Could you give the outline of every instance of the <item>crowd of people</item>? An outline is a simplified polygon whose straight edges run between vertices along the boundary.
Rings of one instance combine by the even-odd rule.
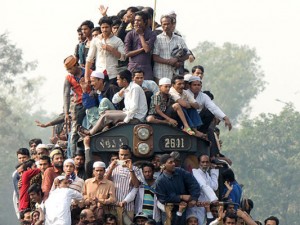
[[[222,120],[230,131],[232,127],[229,117],[213,102],[214,96],[210,91],[201,91],[204,80],[204,66],[194,66],[191,73],[184,67],[186,60],[192,62],[195,58],[176,29],[177,14],[173,11],[162,16],[159,24],[153,20],[153,9],[149,7],[130,7],[114,16],[107,16],[107,7],[100,6],[101,17],[98,28],[90,21],[84,21],[77,30],[79,41],[73,54],[64,59],[64,65],[68,73],[64,85],[64,112],[55,119],[47,123],[36,122],[39,127],[55,126],[53,138],[51,138],[52,146],[43,144],[41,139],[36,138],[29,141],[29,149],[21,148],[16,152],[18,163],[13,174],[14,193],[13,200],[16,214],[22,224],[69,225],[84,224],[127,225],[131,224],[146,225],[161,225],[246,224],[250,225],[261,224],[250,216],[250,212],[254,205],[251,199],[242,198],[242,187],[236,180],[231,165],[232,161],[220,152],[222,144],[217,126]],[[150,159],[141,163],[133,162],[131,146],[121,145],[118,154],[112,154],[108,163],[98,160],[93,160],[90,145],[92,135],[126,123],[136,124],[141,122],[165,124],[180,129],[188,134],[210,142],[209,154],[202,154],[198,157],[199,167],[189,171],[182,168],[180,153],[175,151],[170,154],[155,155]],[[265,225],[279,225],[278,219],[273,216],[265,219]],[[79,139],[83,139],[84,149],[80,149],[77,145]]]

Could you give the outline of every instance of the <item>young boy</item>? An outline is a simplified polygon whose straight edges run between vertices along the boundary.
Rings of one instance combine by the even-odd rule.
[[[171,80],[168,78],[161,78],[159,81],[159,92],[155,93],[152,97],[152,99],[149,112],[149,116],[146,118],[147,122],[154,123],[162,123],[171,125],[175,127],[178,126],[178,121],[173,118],[177,118],[179,117],[183,125],[183,131],[187,132],[190,135],[195,135],[194,131],[192,131],[187,122],[184,114],[180,105],[179,104],[174,102],[171,97],[169,93],[171,86]]]
[[[71,225],[71,214],[70,210],[71,204],[72,199],[79,200],[83,199],[82,194],[77,191],[68,188],[69,184],[69,182],[66,178],[65,176],[58,176],[54,181],[55,186],[58,186],[55,190],[51,191],[49,196],[45,203],[46,218],[45,225],[58,225],[62,224],[67,225]]]

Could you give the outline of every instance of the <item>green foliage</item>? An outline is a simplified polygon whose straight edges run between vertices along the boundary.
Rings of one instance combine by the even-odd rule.
[[[298,217],[300,199],[299,190],[300,178],[299,174],[300,168],[300,151],[299,153],[300,145],[300,113],[294,110],[293,106],[288,104],[279,115],[271,114],[262,114],[257,118],[253,120],[245,120],[241,123],[241,127],[232,134],[230,139],[226,140],[225,152],[234,161],[234,166],[239,182],[245,184],[245,195],[253,200],[255,204],[254,217],[262,219],[272,215],[279,215],[282,224],[294,225],[299,224]]]
[[[240,46],[230,43],[224,43],[222,47],[216,46],[216,43],[206,42],[201,42],[193,51],[196,57],[196,59],[190,69],[195,65],[202,65],[205,70],[205,74],[203,84],[203,90],[210,90],[215,96],[215,101],[220,107],[230,118],[234,122],[236,122],[238,118],[242,113],[247,111],[251,100],[259,93],[264,90],[265,83],[263,80],[264,75],[259,66],[259,58],[256,54],[255,49],[251,49],[247,46]]]
[[[47,120],[44,116],[45,112],[40,111],[33,114],[32,110],[32,106],[41,100],[37,98],[37,86],[39,83],[39,78],[32,79],[26,73],[35,68],[36,64],[35,62],[24,62],[22,55],[22,51],[9,42],[7,33],[0,36],[0,72],[1,76],[0,85],[0,117],[1,121],[0,126],[0,162],[1,166],[0,175],[0,196],[3,203],[9,203],[0,205],[0,218],[1,224],[16,224],[16,217],[13,210],[12,203],[12,180],[11,175],[17,162],[15,151],[21,147],[28,147],[28,141],[33,138],[38,137],[42,138],[47,142],[45,138],[50,136],[49,130],[42,130],[34,125],[34,119],[40,119]]]

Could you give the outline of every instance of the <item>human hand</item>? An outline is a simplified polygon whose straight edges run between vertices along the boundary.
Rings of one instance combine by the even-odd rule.
[[[175,120],[171,118],[168,119],[169,124],[174,125],[172,126],[177,126],[178,124],[179,123]]]
[[[185,201],[181,201],[179,205],[179,210],[177,211],[182,212],[183,212],[183,210],[187,207],[187,203]]]
[[[35,120],[36,125],[43,128],[46,128],[47,126],[39,121],[40,120]]]
[[[84,77],[82,77],[79,82],[79,83],[81,87],[83,92],[86,93],[87,91],[88,86],[89,86],[88,82],[86,82]]]
[[[85,136],[83,140],[83,141],[85,148],[86,149],[90,148],[90,136]]]
[[[194,200],[192,200],[188,202],[188,207],[192,207],[196,206],[196,203],[198,203]]]
[[[127,159],[126,161],[125,159],[125,165],[128,169],[132,170],[133,166],[132,164],[132,160],[131,159]]]
[[[100,5],[98,9],[99,9],[100,12],[103,17],[106,16],[107,16],[108,5],[106,8],[104,5]]]
[[[191,195],[180,195],[180,199],[186,202],[190,201],[191,197]]]
[[[229,132],[232,128],[232,125],[228,117],[226,116],[222,119],[224,119],[225,127],[228,127]]]
[[[169,64],[173,66],[175,66],[175,65],[178,61],[178,59],[176,58],[170,58],[169,60]]]
[[[226,183],[224,183],[228,190],[231,191],[233,190],[233,185],[229,185],[231,184],[227,181],[224,182]]]

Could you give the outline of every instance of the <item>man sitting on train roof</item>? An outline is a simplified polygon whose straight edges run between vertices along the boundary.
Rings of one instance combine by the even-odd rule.
[[[202,92],[201,91],[202,85],[202,81],[200,77],[196,76],[192,76],[189,80],[190,86],[189,84],[190,88],[187,91],[187,93],[193,96],[198,105],[202,107],[197,108],[198,113],[200,114],[203,109],[206,108],[216,117],[225,123],[225,127],[226,125],[230,131],[232,127],[230,120],[229,119],[217,105],[211,100],[209,96]],[[207,123],[202,125],[208,128],[211,122],[212,121],[204,121]]]
[[[184,77],[179,75],[177,75],[172,78],[172,86],[169,92],[173,100],[181,106],[182,110],[183,111],[188,124],[195,133],[196,137],[206,138],[206,136],[202,133],[197,130],[197,126],[198,127],[203,124],[202,123],[201,119],[197,111],[200,107],[199,105],[191,94],[186,90],[184,90]]]
[[[168,124],[174,126],[178,126],[179,122],[183,124],[183,130],[189,134],[194,135],[195,133],[191,130],[184,114],[182,108],[179,103],[175,103],[175,101],[174,101],[169,93],[171,86],[171,80],[168,78],[162,78],[159,82],[159,87],[160,91],[156,93],[152,96],[152,99],[149,111],[149,115],[147,118],[147,122],[154,123],[161,123]]]
[[[137,84],[142,87],[145,93],[147,101],[147,105],[149,109],[150,106],[151,98],[153,94],[157,93],[159,90],[159,88],[157,84],[152,80],[145,80],[144,73],[144,72],[142,69],[138,68],[132,72],[132,80]]]
[[[119,92],[115,94],[112,100],[114,104],[118,103],[124,99],[124,104],[125,106],[123,110],[108,110],[102,115],[100,117],[95,125],[92,129],[88,130],[84,129],[83,127],[79,127],[78,131],[86,135],[92,135],[100,131],[109,124],[111,123],[115,125],[117,124],[133,122],[135,123],[144,121],[148,110],[146,98],[145,94],[142,88],[138,85],[132,81],[132,73],[128,70],[124,70],[117,75],[117,81],[118,85],[122,88]]]

